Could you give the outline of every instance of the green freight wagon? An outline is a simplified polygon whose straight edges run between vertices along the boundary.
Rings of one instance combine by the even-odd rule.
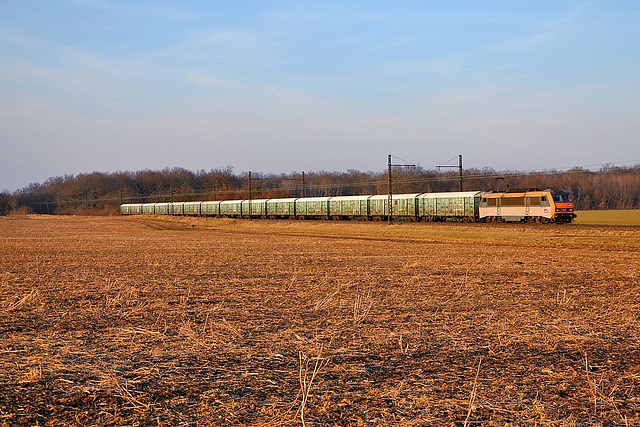
[[[242,215],[242,200],[232,200],[228,201],[224,201],[220,202],[220,216],[231,217],[238,217]]]
[[[329,214],[329,197],[311,197],[307,198],[302,198],[296,199],[295,206],[296,217],[303,219],[314,219],[327,218]]]
[[[131,204],[130,207],[130,214],[134,215],[138,215],[142,214],[142,204]]]
[[[266,201],[267,216],[270,218],[278,218],[291,217],[295,216],[295,209],[296,199],[289,198],[285,199],[270,199]]]
[[[339,196],[329,198],[329,215],[333,218],[351,218],[362,217],[366,218],[368,215],[368,200],[370,196]]]
[[[200,215],[207,216],[219,216],[220,214],[220,201],[206,201],[201,203],[200,208]]]
[[[186,202],[185,201],[183,211],[184,209],[184,215],[194,216],[198,216],[201,215],[201,206],[202,202],[197,201],[199,202]]]
[[[122,204],[121,207],[121,214],[124,215],[138,215],[142,214],[142,204]]]
[[[266,217],[266,205],[267,199],[258,199],[254,200],[244,200],[241,202],[242,206],[242,216],[249,216],[249,204],[251,207],[251,213],[250,213],[252,217]]]
[[[478,216],[479,207],[481,196],[481,192],[452,192],[450,193],[426,193],[418,196],[418,210],[419,216],[426,220],[441,221],[449,219],[474,221]]]
[[[415,219],[418,214],[416,197],[420,194],[416,193],[414,194],[402,194],[392,195],[392,210],[394,218],[400,218]],[[377,195],[369,197],[369,215],[371,218],[378,219],[387,218],[388,212],[388,195]]]
[[[388,213],[388,195],[376,195],[370,197],[368,201],[369,203],[369,217],[373,219],[382,219],[387,217]]]
[[[169,214],[174,215],[184,215],[184,206],[185,202],[172,202],[171,204],[170,202],[169,212],[170,210]]]
[[[144,203],[146,204],[142,204],[141,211],[142,214],[155,214],[155,203]]]
[[[169,214],[170,208],[170,203],[156,203],[155,206],[155,214],[160,215],[165,215]]]
[[[392,194],[393,218],[404,218],[413,220],[416,219],[418,211],[417,208],[417,198],[419,195],[420,194],[416,193],[411,194]]]

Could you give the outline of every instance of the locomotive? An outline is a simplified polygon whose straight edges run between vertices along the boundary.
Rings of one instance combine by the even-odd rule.
[[[482,192],[478,191],[435,193],[418,193],[391,195],[391,218],[412,221],[514,222],[571,223],[576,216],[570,194],[566,190],[556,189],[517,189],[501,192]],[[359,196],[314,197],[266,199],[252,199],[217,201],[202,201],[122,204],[120,209],[121,215],[140,215],[144,214],[167,215],[204,216],[236,218],[302,219],[367,220],[384,220],[389,218],[389,195],[365,195]]]
[[[532,189],[530,190],[510,190],[506,192],[483,193],[478,212],[481,221],[529,222],[546,222],[571,223],[576,216],[570,194],[566,190],[554,189],[540,190]]]

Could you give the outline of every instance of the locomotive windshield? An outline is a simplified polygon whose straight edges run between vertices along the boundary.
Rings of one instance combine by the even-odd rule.
[[[571,198],[569,193],[565,191],[557,190],[553,190],[555,191],[552,191],[553,198],[556,203],[571,203]]]

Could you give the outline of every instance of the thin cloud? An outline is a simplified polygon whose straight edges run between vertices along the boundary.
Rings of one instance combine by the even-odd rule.
[[[173,58],[199,62],[195,65],[220,64],[230,67],[241,65],[258,67],[273,66],[280,63],[274,51],[276,45],[269,34],[241,31],[222,30],[213,32],[201,32],[190,36],[180,43],[153,52],[151,57],[156,57],[159,63],[162,58]],[[185,63],[184,67],[194,66],[194,64]]]
[[[130,2],[119,0],[65,0],[41,5],[56,18],[49,20],[23,2],[13,2],[0,19],[0,122],[0,152],[11,152],[11,162],[20,165],[19,175],[9,177],[12,188],[33,181],[34,174],[76,173],[80,171],[175,166],[197,169],[233,164],[239,170],[251,169],[284,172],[293,169],[383,169],[389,151],[427,166],[462,152],[466,165],[535,169],[582,162],[607,141],[611,157],[622,158],[637,145],[640,86],[637,81],[638,7],[634,4],[601,5],[594,3],[579,7],[565,3],[476,5],[469,3],[330,3]],[[0,176],[5,183],[6,159],[0,155]],[[37,163],[29,153],[44,153]]]
[[[43,45],[38,41],[30,37],[25,36],[16,31],[11,31],[5,28],[0,28],[0,44],[3,44],[15,47],[24,48],[32,48]]]
[[[193,19],[197,15],[185,7],[174,5],[164,5],[161,3],[153,2],[148,4],[142,5],[131,2],[118,2],[107,0],[73,0],[73,3],[81,7],[88,7],[98,9],[114,11],[124,15],[135,15],[158,16],[181,21],[184,20]]]

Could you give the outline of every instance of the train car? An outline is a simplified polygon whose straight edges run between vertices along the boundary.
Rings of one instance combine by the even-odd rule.
[[[266,218],[267,212],[267,208],[266,204],[269,199],[262,199],[250,200],[242,200],[241,205],[242,215],[246,217],[250,216],[253,217],[261,217]],[[251,209],[248,208],[251,207]]]
[[[281,199],[268,199],[266,203],[267,215],[268,218],[295,218],[296,210],[296,198],[283,198]]]
[[[129,203],[127,204],[122,204],[120,209],[120,213],[123,215],[138,215],[142,214],[142,204],[137,203]]]
[[[221,201],[203,201],[200,206],[200,215],[205,216],[220,216],[220,207]]]
[[[184,215],[193,216],[200,216],[201,214],[201,206],[203,202],[185,202],[183,207]]]
[[[308,198],[300,198],[296,200],[295,206],[296,218],[301,219],[329,219],[329,207],[330,197],[310,197]]]
[[[382,220],[387,218],[388,212],[388,195],[374,195],[369,198],[369,218],[373,220]]]
[[[156,203],[155,206],[155,214],[158,215],[168,215],[170,212],[170,203]]]
[[[169,208],[169,214],[174,215],[184,215],[184,206],[185,202],[171,202]]]
[[[481,192],[451,192],[449,193],[425,193],[418,196],[418,215],[421,219],[429,221],[438,221],[453,220],[473,222],[479,218],[479,208],[481,200]]]
[[[411,194],[396,194],[392,195],[392,214],[394,218],[398,218],[412,220],[418,220],[417,198],[421,193],[413,193]],[[388,219],[388,195],[369,196],[369,218],[375,220]]]
[[[419,212],[418,210],[417,199],[420,193],[415,193],[411,194],[402,194],[392,195],[392,214],[394,218],[402,218],[412,220],[417,220]]]
[[[240,217],[242,214],[242,200],[230,200],[228,201],[224,201],[220,202],[219,211],[219,215],[223,217]]]
[[[135,215],[139,215],[143,213],[142,210],[142,204],[138,203],[139,204],[131,204],[130,210],[130,214]]]
[[[151,215],[155,214],[155,203],[143,203],[141,207],[141,213],[144,214],[151,214]]]
[[[371,196],[338,196],[338,197],[329,197],[329,216],[334,219],[351,219],[349,218],[367,219],[369,210],[368,205],[368,201]]]
[[[494,222],[546,222],[571,223],[576,216],[574,212],[572,200],[568,192],[557,189],[548,189],[544,190],[534,189],[515,189],[502,192],[483,193],[479,211],[480,220]]]

